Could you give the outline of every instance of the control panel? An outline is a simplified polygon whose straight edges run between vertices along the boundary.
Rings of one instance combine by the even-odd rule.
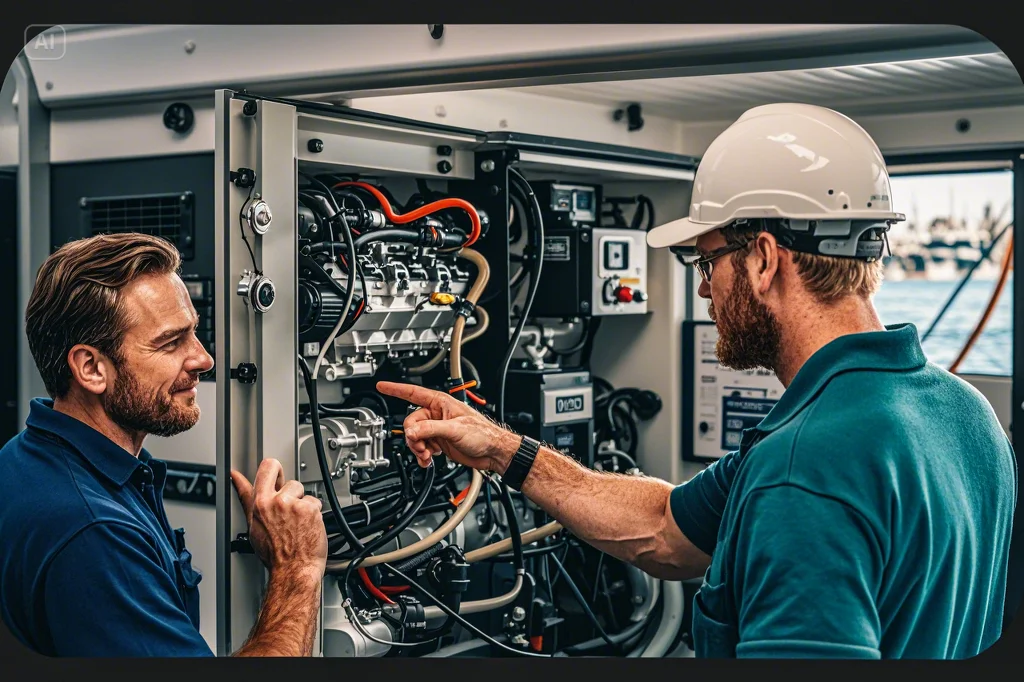
[[[738,448],[744,431],[759,424],[783,395],[784,388],[772,372],[763,368],[739,371],[722,366],[715,353],[718,337],[716,325],[709,321],[685,321],[683,328],[683,380],[682,421],[683,425],[682,458],[688,461],[704,461],[715,460]]]
[[[534,186],[540,204],[545,225],[556,226],[566,226],[595,225],[598,221],[598,216],[601,198],[599,186],[570,184],[553,182],[537,182]]]
[[[594,251],[593,260],[595,267],[592,297],[594,304],[593,315],[641,314],[647,312],[647,256],[646,233],[638,230],[611,228],[594,228],[592,237]]]

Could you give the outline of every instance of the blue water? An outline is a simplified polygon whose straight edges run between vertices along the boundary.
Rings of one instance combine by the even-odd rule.
[[[939,281],[906,280],[902,281],[885,281],[874,300],[876,308],[883,323],[890,324],[905,322],[914,323],[922,337],[957,285],[959,281]],[[946,368],[956,359],[981,317],[997,282],[996,280],[972,280],[960,292],[956,300],[922,346],[930,360]],[[984,331],[958,369],[958,373],[1008,376],[1012,374],[1012,318],[1013,274],[1007,278],[995,310],[990,317]]]

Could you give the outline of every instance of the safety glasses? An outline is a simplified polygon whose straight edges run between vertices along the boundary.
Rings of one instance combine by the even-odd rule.
[[[713,270],[713,261],[723,256],[746,247],[755,237],[749,237],[736,244],[728,245],[712,251],[698,258],[694,258],[694,252],[692,247],[682,247],[674,246],[669,249],[681,259],[685,264],[694,266],[700,274],[704,281],[710,283]]]

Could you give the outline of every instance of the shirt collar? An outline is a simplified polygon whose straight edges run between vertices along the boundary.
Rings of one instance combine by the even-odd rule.
[[[921,347],[916,326],[909,323],[895,325],[887,325],[885,331],[864,332],[841,336],[820,349],[806,361],[780,399],[765,418],[755,427],[756,431],[767,433],[778,429],[794,417],[811,401],[816,397],[832,378],[844,372],[862,370],[891,371],[907,371],[922,368],[928,361]]]
[[[137,458],[104,435],[83,422],[69,415],[54,410],[52,399],[36,398],[31,401],[29,414],[26,425],[56,437],[65,442],[97,471],[119,487],[124,485],[140,467],[153,466],[150,454],[143,448]]]

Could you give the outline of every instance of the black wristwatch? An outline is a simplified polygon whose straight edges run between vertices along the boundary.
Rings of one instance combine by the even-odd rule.
[[[522,436],[521,444],[513,456],[505,472],[502,476],[502,481],[512,489],[519,491],[532,467],[540,446],[539,442],[526,436]]]

